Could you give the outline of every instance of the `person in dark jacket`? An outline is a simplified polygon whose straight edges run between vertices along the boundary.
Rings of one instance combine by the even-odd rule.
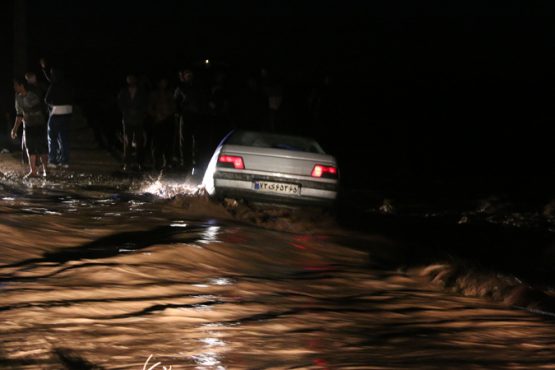
[[[171,166],[172,154],[172,136],[173,132],[174,116],[176,112],[176,107],[172,92],[169,88],[169,81],[165,78],[159,78],[157,89],[150,93],[148,111],[153,123],[152,149],[153,153],[153,161],[155,169],[159,170]]]
[[[48,88],[48,85],[44,82],[38,79],[38,78],[35,72],[30,71],[26,73],[25,74],[25,79],[27,83],[28,89],[37,95],[41,100],[42,101],[43,100],[45,95]]]
[[[139,86],[137,77],[131,74],[126,77],[127,86],[121,89],[117,97],[118,105],[122,115],[123,135],[123,153],[124,161],[123,170],[125,171],[129,168],[131,159],[131,150],[134,142],[136,151],[136,158],[138,169],[142,170],[144,163],[144,154],[145,150],[144,146],[144,126],[147,113],[149,95],[143,88]]]
[[[50,112],[48,122],[48,147],[49,167],[61,166],[65,168],[69,167],[69,159],[70,152],[69,131],[73,110],[73,97],[71,85],[65,80],[61,70],[52,68],[50,75],[51,83],[45,95],[45,101],[48,106]]]

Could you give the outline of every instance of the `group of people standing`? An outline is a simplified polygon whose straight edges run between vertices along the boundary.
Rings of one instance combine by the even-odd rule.
[[[48,168],[60,167],[65,168],[69,167],[70,154],[69,131],[73,109],[73,94],[60,69],[48,68],[45,60],[41,59],[41,67],[49,86],[41,83],[34,72],[25,73],[25,78],[15,78],[14,82],[16,118],[10,135],[14,140],[18,137],[21,125],[23,127],[21,139],[22,149],[29,166],[29,171],[24,177],[46,176]]]
[[[150,148],[154,169],[159,170],[174,166],[192,168],[198,163],[203,148],[208,148],[210,144],[203,139],[211,133],[206,130],[211,125],[201,124],[200,92],[194,84],[192,70],[186,69],[179,72],[179,82],[175,89],[171,89],[169,80],[165,77],[159,78],[152,89],[148,89],[141,85],[137,76],[133,74],[126,75],[126,86],[119,91],[117,98],[118,107],[122,115],[123,163],[123,170],[134,169],[142,170],[144,166],[146,150]]]
[[[69,131],[75,106],[79,119],[84,117],[94,132],[97,143],[122,161],[123,171],[142,170],[146,167],[158,170],[173,168],[202,171],[220,140],[232,129],[237,128],[267,131],[288,131],[302,134],[304,130],[318,128],[324,119],[332,120],[331,115],[325,114],[334,104],[327,96],[332,89],[327,85],[287,85],[288,77],[262,68],[258,71],[245,67],[212,66],[208,61],[201,66],[181,68],[175,81],[168,76],[172,73],[157,72],[158,78],[152,81],[147,75],[126,74],[124,86],[116,89],[104,89],[95,81],[79,78],[75,91],[60,69],[48,67],[45,60],[41,60],[42,78],[31,72],[21,79],[14,80],[16,117],[11,134],[12,138],[21,137],[22,151],[29,166],[29,176],[45,175],[48,168],[68,168],[70,161]],[[107,78],[106,83],[114,82]]]
[[[196,171],[205,167],[218,143],[231,129],[236,128],[272,131],[281,129],[283,91],[279,81],[262,68],[259,76],[254,72],[228,74],[227,68],[212,67],[207,60],[204,66],[196,68],[185,67],[177,71],[177,81],[173,81],[165,75],[152,81],[145,75],[126,74],[126,83],[117,94],[117,105],[122,119],[123,169],[143,169],[147,160],[151,159],[153,168],[157,170],[174,167]]]

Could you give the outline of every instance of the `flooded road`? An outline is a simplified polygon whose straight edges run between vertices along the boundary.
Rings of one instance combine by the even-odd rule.
[[[477,298],[448,294],[418,274],[383,263],[382,255],[396,250],[394,243],[383,236],[343,229],[329,214],[288,209],[232,211],[197,194],[157,197],[169,193],[188,192],[182,188],[162,188],[155,180],[128,193],[116,187],[86,186],[70,189],[51,183],[4,184],[0,189],[0,338],[0,369],[140,369],[144,368],[201,369],[438,369],[454,368],[483,369],[503,368],[510,369],[555,368],[555,322],[552,318]]]

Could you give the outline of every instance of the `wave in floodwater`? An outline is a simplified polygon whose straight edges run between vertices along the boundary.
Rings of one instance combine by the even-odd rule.
[[[158,178],[154,181],[143,184],[138,190],[137,194],[149,194],[161,199],[168,199],[173,206],[183,209],[189,217],[211,217],[221,219],[228,219],[270,229],[291,232],[300,232],[323,231],[329,233],[340,231],[333,214],[326,210],[315,207],[296,207],[271,204],[249,204],[233,199],[227,199],[222,202],[212,201],[199,183],[189,178],[179,181],[169,181]]]
[[[154,360],[175,369],[296,368],[432,368],[438,365],[464,367],[485,364],[501,367],[516,363],[530,366],[555,360],[550,349],[555,340],[551,326],[537,317],[474,299],[446,295],[401,272],[369,268],[368,254],[323,236],[289,234],[235,225],[211,225],[175,220],[170,224],[145,232],[110,235],[83,246],[59,248],[38,258],[23,260],[1,268],[0,318],[2,322],[2,357],[5,364],[19,365],[23,368],[55,369],[63,358],[107,368],[139,368],[151,354]],[[522,339],[526,337],[528,346],[522,346]]]
[[[338,226],[334,217],[319,210],[217,203],[184,184],[156,184],[154,192],[143,191],[154,183],[136,185],[137,191],[123,192],[80,190],[58,192],[43,188],[29,192],[3,188],[0,192],[0,252],[3,257],[0,266],[0,367],[24,369],[141,369],[144,365],[180,369],[267,369],[534,368],[555,363],[553,323],[546,318],[480,298],[445,293],[428,282],[442,273],[438,267],[419,274],[395,267],[394,262],[403,251],[401,247],[379,235],[348,231]],[[161,186],[166,196],[155,195]]]

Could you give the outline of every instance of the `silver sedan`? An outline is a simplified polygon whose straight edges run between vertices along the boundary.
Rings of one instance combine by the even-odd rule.
[[[267,201],[280,203],[309,204],[329,206],[333,204],[337,198],[339,182],[339,172],[336,159],[332,155],[326,154],[319,144],[313,139],[297,136],[252,131],[236,130],[227,135],[216,149],[207,167],[203,180],[203,186],[210,195],[219,198],[239,198],[255,201]]]

